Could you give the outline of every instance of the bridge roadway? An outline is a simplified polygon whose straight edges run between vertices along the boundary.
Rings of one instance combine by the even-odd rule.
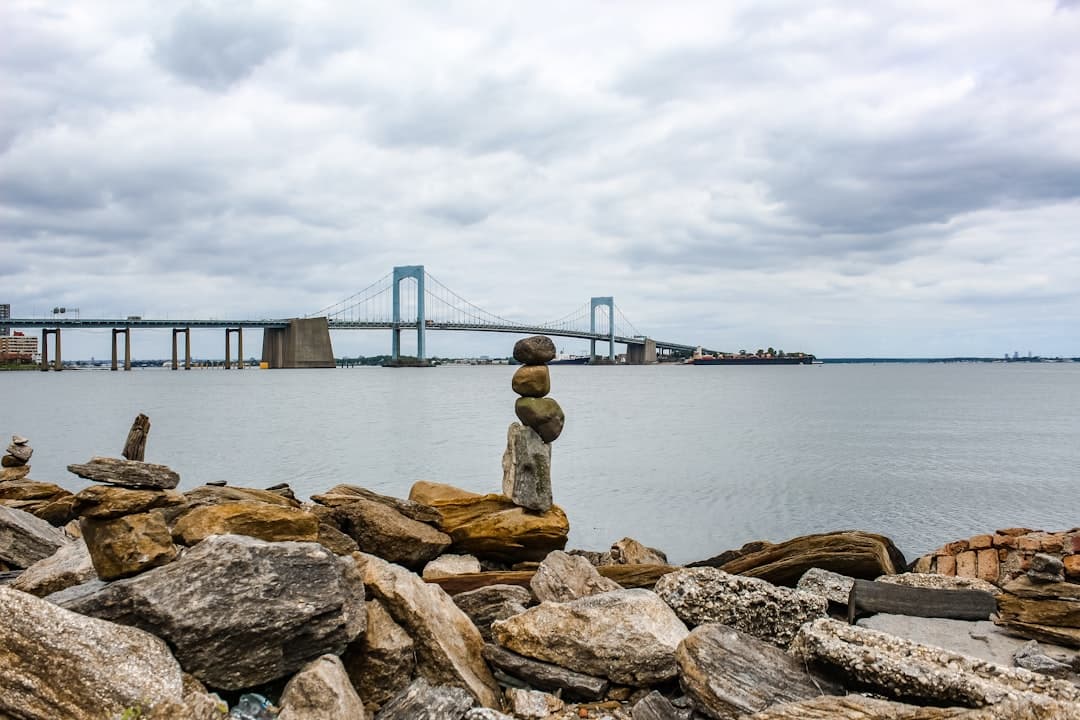
[[[141,319],[92,319],[10,318],[3,323],[12,328],[86,329],[97,328],[132,328],[157,329],[180,328],[239,328],[284,329],[289,327],[289,319],[235,320]],[[608,342],[612,339],[610,335],[577,330],[535,326],[455,323],[426,321],[425,330],[492,332],[523,334],[538,334]],[[346,321],[328,320],[329,328],[342,330],[395,329],[407,330],[418,328],[418,322]],[[698,346],[655,340],[655,348],[672,351],[691,352]],[[627,345],[643,345],[646,338],[638,337],[614,336],[614,342]]]

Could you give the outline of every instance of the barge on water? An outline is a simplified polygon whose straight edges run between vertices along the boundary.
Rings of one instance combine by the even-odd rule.
[[[785,354],[763,353],[749,354],[745,353],[733,354],[722,353],[717,355],[705,354],[699,347],[687,361],[687,364],[702,365],[802,365],[822,364],[812,354],[802,353],[789,353]]]

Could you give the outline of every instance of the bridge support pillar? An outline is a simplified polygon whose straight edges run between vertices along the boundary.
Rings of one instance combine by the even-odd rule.
[[[634,365],[655,364],[657,361],[657,353],[655,340],[645,338],[641,344],[634,343],[627,345],[627,364]]]
[[[421,361],[425,361],[425,287],[424,283],[425,275],[424,266],[398,266],[393,268],[392,291],[392,360],[396,362],[400,359],[401,329],[402,320],[401,311],[400,284],[402,280],[409,278],[415,279],[417,283],[417,300],[416,304],[417,312],[417,358]]]
[[[46,372],[49,368],[48,355],[48,339],[49,335],[53,335],[55,339],[55,353],[54,370],[59,371],[63,370],[61,352],[61,334],[59,328],[52,329],[42,328],[41,353],[41,370]]]
[[[237,333],[237,349],[238,355],[236,365],[238,369],[244,369],[243,352],[243,342],[242,327],[226,328],[225,335],[226,346],[225,349],[225,358],[224,367],[226,370],[231,369],[232,365],[231,360],[231,333]]]
[[[184,370],[190,370],[191,366],[190,335],[190,328],[172,328],[172,370],[178,370],[178,353],[177,336],[181,334],[184,336],[185,351]]]
[[[131,371],[131,354],[130,327],[126,328],[112,328],[112,335],[111,358],[111,371],[118,371],[117,335],[124,334],[124,371]]]
[[[287,328],[265,328],[263,332],[262,360],[270,369],[332,368],[336,367],[329,331],[328,318],[289,319]]]
[[[614,305],[613,297],[608,296],[606,297],[592,297],[590,303],[590,332],[596,333],[596,309],[599,307],[606,307],[608,316],[608,333],[609,343],[608,360],[613,363],[615,359],[615,342]],[[597,360],[596,349],[596,338],[590,341],[590,355],[591,361]]]

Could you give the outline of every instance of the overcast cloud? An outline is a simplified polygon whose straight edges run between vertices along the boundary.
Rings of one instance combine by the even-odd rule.
[[[421,264],[450,288],[495,314],[527,321],[554,320],[597,295],[611,295],[636,327],[655,337],[731,350],[772,346],[831,356],[999,355],[1009,352],[1080,356],[1080,3],[1067,1],[618,3],[9,2],[0,11],[0,298],[19,316],[41,315],[57,305],[80,308],[82,316],[284,317],[308,314],[351,294],[401,264]],[[506,354],[512,337],[442,333],[428,339],[433,354]],[[338,354],[387,352],[388,333],[335,333]],[[107,333],[65,333],[65,357],[107,356]],[[136,353],[157,358],[168,354],[168,332],[136,339]],[[224,341],[216,334],[199,339],[209,355]]]

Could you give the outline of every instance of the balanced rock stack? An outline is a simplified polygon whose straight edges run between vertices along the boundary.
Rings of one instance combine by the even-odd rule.
[[[6,454],[0,458],[0,465],[3,469],[0,481],[18,479],[27,475],[29,471],[29,460],[33,452],[28,440],[24,437],[13,435],[11,444],[7,448]]]
[[[512,423],[508,430],[507,447],[503,457],[503,494],[517,505],[538,512],[547,512],[552,506],[551,473],[551,443],[560,436],[564,423],[564,414],[557,401],[547,396],[550,390],[550,377],[546,363],[555,357],[555,345],[548,337],[533,336],[519,341],[514,346],[513,357],[523,364],[515,373],[512,380],[512,389],[521,396],[515,403],[515,412],[521,423]]]

